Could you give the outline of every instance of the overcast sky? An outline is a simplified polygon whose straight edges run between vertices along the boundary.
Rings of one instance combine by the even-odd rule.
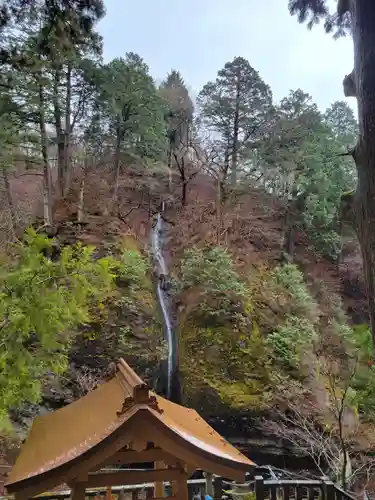
[[[104,52],[105,60],[123,56],[130,51],[138,53],[147,62],[154,78],[160,81],[172,68],[179,70],[195,96],[207,81],[215,78],[217,72],[225,63],[237,56],[245,57],[271,87],[276,101],[288,93],[289,89],[301,88],[310,94],[323,110],[333,101],[344,99],[342,89],[342,79],[353,68],[353,48],[350,38],[334,41],[330,35],[326,35],[320,26],[310,31],[303,25],[299,25],[296,18],[289,15],[286,0],[116,0],[105,0],[107,14],[99,28],[104,38]],[[356,102],[352,98],[347,101],[356,109]]]

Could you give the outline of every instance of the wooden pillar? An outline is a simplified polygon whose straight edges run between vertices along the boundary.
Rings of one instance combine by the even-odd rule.
[[[112,500],[112,489],[111,487],[107,487],[106,490],[106,500]]]
[[[164,498],[165,494],[164,489],[164,482],[162,481],[157,481],[159,482],[155,482],[154,491],[154,497],[157,498]],[[165,462],[159,461],[155,462],[154,463],[154,468],[157,469],[162,469],[166,467],[164,463]]]
[[[206,482],[206,494],[210,495],[212,499],[214,497],[213,486],[213,474],[211,473],[206,472],[205,474]]]
[[[255,490],[256,500],[264,500],[265,496],[264,484],[264,480],[262,476],[255,476]]]
[[[171,481],[171,490],[172,496],[176,496],[177,494],[178,489],[177,484],[177,482],[175,481]]]
[[[75,483],[71,491],[71,500],[85,500],[85,484],[83,483]]]
[[[214,500],[221,500],[223,495],[223,481],[222,477],[216,476],[215,475],[214,486]]]
[[[188,478],[186,474],[182,474],[180,478],[176,481],[177,496],[178,500],[188,500],[188,489],[187,480]]]

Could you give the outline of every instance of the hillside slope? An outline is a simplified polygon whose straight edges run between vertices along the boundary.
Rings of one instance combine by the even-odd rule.
[[[339,266],[313,255],[305,233],[298,234],[295,261],[303,273],[312,302],[317,302],[318,313],[312,313],[306,304],[301,307],[286,289],[270,280],[273,270],[280,268],[283,215],[279,201],[266,193],[252,189],[240,195],[235,202],[222,209],[222,225],[218,232],[215,186],[210,177],[198,175],[189,184],[187,205],[182,208],[178,195],[178,184],[174,196],[165,197],[166,185],[156,182],[151,191],[148,186],[151,180],[145,172],[131,171],[121,177],[119,196],[121,200],[117,214],[108,215],[105,208],[110,198],[110,182],[105,175],[92,176],[86,190],[84,223],[76,224],[78,192],[73,190],[64,201],[56,203],[56,238],[58,247],[79,242],[97,247],[98,256],[110,254],[118,243],[148,259],[151,226],[163,200],[167,201],[165,215],[170,227],[167,255],[172,273],[172,283],[177,319],[177,330],[184,403],[196,408],[220,431],[261,462],[271,462],[281,466],[298,467],[288,455],[289,445],[281,443],[271,428],[264,429],[264,418],[270,419],[269,404],[287,398],[296,386],[297,396],[313,390],[314,404],[321,404],[325,390],[312,374],[309,359],[302,360],[301,373],[285,371],[272,361],[265,339],[292,314],[310,318],[318,332],[328,332],[322,343],[335,343],[338,336],[327,327],[341,298],[344,310],[355,323],[364,323],[367,318],[357,247],[352,241],[346,244]],[[156,388],[160,372],[160,362],[167,355],[160,316],[153,294],[154,277],[149,267],[147,281],[133,309],[110,307],[106,322],[95,325],[96,335],[79,335],[70,355],[70,370],[65,380],[53,381],[45,387],[43,406],[49,409],[65,404],[94,386],[115,356],[122,355]],[[245,296],[239,299],[235,289],[227,288],[220,297],[204,284],[183,287],[183,267],[188,251],[194,249],[222,248],[234,263],[233,271],[246,286]],[[28,406],[14,413],[14,422],[27,425],[40,407]],[[218,312],[212,322],[202,314],[201,303]],[[82,385],[82,374],[86,374],[86,386]],[[222,372],[225,365],[230,365],[230,371]],[[284,455],[283,461],[277,460],[276,455]]]

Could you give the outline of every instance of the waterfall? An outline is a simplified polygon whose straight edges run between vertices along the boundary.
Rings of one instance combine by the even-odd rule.
[[[167,281],[168,271],[163,252],[163,237],[165,236],[164,221],[161,214],[164,210],[164,201],[161,210],[157,215],[156,222],[152,229],[151,238],[153,258],[154,260],[155,273],[157,280],[156,289],[157,287],[157,297],[162,313],[166,339],[168,347],[167,368],[167,398],[171,400],[172,396],[174,379],[177,375],[177,355],[175,346],[175,342],[173,330],[173,322],[170,301],[167,288]]]

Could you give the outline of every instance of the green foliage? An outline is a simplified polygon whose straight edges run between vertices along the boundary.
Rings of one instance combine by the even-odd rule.
[[[308,319],[295,316],[288,316],[284,324],[279,326],[274,332],[267,337],[267,343],[272,347],[276,360],[282,364],[298,369],[301,369],[301,355],[312,350],[313,343],[318,338],[313,324]]]
[[[80,244],[64,247],[58,260],[51,260],[44,255],[51,249],[53,242],[29,230],[24,244],[17,245],[17,260],[11,263],[2,264],[0,270],[0,343],[2,347],[0,354],[0,414],[2,424],[6,419],[8,409],[19,405],[26,400],[34,402],[39,400],[43,379],[47,373],[60,373],[66,368],[68,349],[78,326],[89,323],[92,312],[112,291],[114,278],[112,258],[93,259],[93,248],[85,247]]]
[[[195,287],[202,287],[201,304],[201,308],[213,315],[218,316],[223,312],[229,309],[233,300],[238,300],[245,297],[247,292],[246,286],[234,268],[232,258],[228,251],[221,247],[212,247],[205,249],[196,247],[186,250],[181,261],[181,272],[180,291],[189,290]],[[210,307],[206,299],[211,298],[219,298],[219,303],[215,301],[215,307]]]
[[[243,296],[246,291],[245,287],[234,268],[232,257],[228,251],[222,247],[211,247],[206,249],[195,247],[186,250],[181,263],[181,283],[182,289],[187,289],[195,286],[204,285],[208,292],[219,293],[225,293],[231,291],[236,295]]]
[[[272,385],[271,354],[253,316],[253,310],[249,296],[249,288],[242,277],[236,272],[231,255],[223,247],[191,248],[185,251],[181,264],[181,278],[179,289],[184,300],[188,300],[187,311],[180,321],[179,333],[182,364],[185,379],[195,392],[201,385],[214,391],[221,401],[232,407],[241,408],[262,408],[270,398]],[[191,365],[190,359],[198,360],[195,366]]]
[[[325,121],[335,137],[343,146],[350,147],[354,147],[355,145],[358,132],[358,124],[355,118],[352,108],[344,101],[335,101],[326,111],[324,117]]]
[[[135,291],[138,290],[143,289],[148,281],[148,276],[150,268],[148,260],[137,250],[128,249],[124,249],[121,254],[117,262],[116,269],[118,278],[126,281],[128,287]]]
[[[127,53],[125,58],[116,58],[102,68],[99,75],[98,89],[100,93],[103,133],[108,137],[108,141],[114,145],[122,151],[131,151],[142,156],[158,159],[162,156],[166,148],[166,127],[164,119],[165,106],[163,100],[158,93],[152,78],[149,73],[149,68],[139,55],[132,53]]]
[[[275,267],[269,278],[289,293],[292,300],[292,302],[289,306],[290,313],[286,316],[285,322],[279,324],[276,328],[267,338],[267,342],[272,348],[277,362],[296,369],[301,370],[301,355],[307,352],[312,352],[312,347],[318,336],[314,325],[317,321],[318,307],[308,290],[302,273],[295,265],[291,264]]]
[[[288,3],[289,10],[292,15],[297,15],[299,23],[303,23],[306,22],[309,28],[318,23],[323,19],[326,32],[334,32],[335,37],[343,36],[350,31],[350,18],[341,12],[337,16],[337,9],[332,11],[332,4],[326,0],[289,0]],[[345,8],[347,4],[344,1],[340,6]]]
[[[317,304],[313,299],[308,289],[302,273],[295,264],[287,264],[286,265],[278,266],[271,272],[271,277],[275,282],[283,287],[291,296],[293,298],[294,304],[293,312],[296,314],[303,315],[314,320],[316,319],[317,311]]]
[[[205,85],[199,94],[197,100],[200,112],[200,122],[204,131],[210,133],[216,138],[213,145],[216,153],[223,163],[222,173],[224,183],[231,170],[234,181],[239,166],[238,162],[248,159],[256,141],[263,132],[263,128],[273,111],[271,90],[260,77],[258,72],[253,68],[247,60],[241,57],[236,57],[225,65],[218,73],[215,81],[209,82]]]
[[[191,391],[196,392],[205,387],[215,391],[222,402],[233,408],[262,408],[270,399],[272,392],[272,382],[271,359],[268,347],[265,343],[256,325],[252,325],[250,317],[237,318],[237,321],[228,322],[227,325],[213,328],[196,325],[194,321],[194,312],[190,318],[180,326],[180,338],[182,354],[181,363],[181,368]],[[193,366],[191,362],[192,359],[196,360]]]
[[[180,328],[180,338],[183,360],[183,370],[190,383],[198,390],[197,374],[229,406],[245,408],[260,408],[269,403],[274,395],[273,386],[280,383],[284,392],[293,387],[291,391],[300,390],[300,378],[306,375],[306,359],[313,356],[315,343],[318,337],[317,323],[319,318],[317,305],[310,294],[301,271],[293,264],[275,267],[272,271],[259,269],[249,278],[249,285],[234,269],[232,259],[227,251],[219,247],[206,249],[193,248],[186,251],[182,261],[180,289],[186,292],[190,302]],[[226,301],[219,302],[212,297],[225,295]],[[202,360],[192,369],[190,359]]]
[[[180,73],[173,69],[167,76],[160,86],[159,91],[165,100],[167,111],[166,116],[168,127],[168,132],[169,146],[170,150],[175,150],[182,146],[186,147],[189,143],[189,132],[193,117],[194,107],[186,86]]]
[[[270,122],[270,131],[260,143],[257,155],[261,172],[270,169],[270,175],[266,177],[266,188],[279,194],[285,201],[286,207],[291,215],[284,230],[287,235],[291,227],[304,230],[309,234],[315,250],[320,254],[335,259],[340,251],[339,218],[340,197],[343,191],[355,186],[356,178],[353,162],[342,154],[355,139],[356,122],[352,110],[344,103],[335,101],[323,116],[309,95],[298,89],[282,100],[275,114],[275,120]],[[259,176],[258,169],[252,175]]]
[[[372,360],[373,356],[372,337],[370,328],[366,325],[358,325],[351,328],[348,328],[343,331],[343,335],[351,348],[351,357],[355,359],[356,367],[353,379],[350,386],[356,391],[353,399],[363,417],[371,421],[375,422],[375,367]]]

